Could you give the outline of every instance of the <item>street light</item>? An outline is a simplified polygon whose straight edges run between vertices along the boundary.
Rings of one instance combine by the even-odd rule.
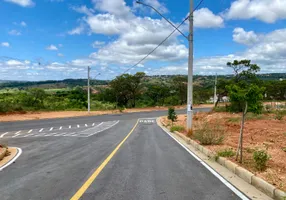
[[[144,3],[140,1],[136,1],[137,4],[139,4],[143,5],[147,7],[149,7],[155,11],[157,13],[163,18],[173,27],[179,32],[187,39],[189,38],[183,33],[171,22],[157,10],[157,9],[150,5]]]
[[[171,22],[165,17],[156,9],[155,8],[140,1],[135,1],[139,4],[149,7],[159,14],[162,17],[170,24],[179,32],[186,38],[188,39],[189,43],[189,48],[188,67],[188,90],[187,109],[187,127],[188,131],[191,130],[192,130],[192,126],[193,106],[193,6],[194,8],[193,0],[190,0],[190,6],[189,25],[189,35],[188,37],[184,34]]]

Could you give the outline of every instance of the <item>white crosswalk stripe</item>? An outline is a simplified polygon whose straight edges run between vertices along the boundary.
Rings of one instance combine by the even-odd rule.
[[[67,137],[89,137],[96,134],[100,132],[102,132],[114,126],[120,122],[118,121],[106,121],[108,122],[92,123],[88,124],[88,123],[80,125],[81,124],[76,124],[76,125],[72,127],[72,125],[66,126],[54,127],[50,127],[50,128],[46,127],[38,129],[23,130],[8,132],[0,133],[0,138],[17,138],[38,137],[60,136]]]

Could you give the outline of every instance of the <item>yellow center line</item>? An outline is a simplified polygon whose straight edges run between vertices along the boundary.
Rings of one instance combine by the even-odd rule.
[[[84,193],[88,188],[94,181],[100,173],[109,162],[119,149],[128,138],[134,130],[136,127],[139,121],[138,119],[136,123],[130,132],[128,134],[112,152],[102,163],[93,173],[88,179],[81,187],[73,196],[70,200],[79,200],[82,196]]]

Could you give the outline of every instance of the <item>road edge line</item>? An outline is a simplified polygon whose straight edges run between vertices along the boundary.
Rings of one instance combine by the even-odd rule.
[[[14,161],[15,163],[15,160],[22,154],[22,150],[23,149],[16,147],[13,148],[17,148],[17,152],[15,156],[9,161],[6,163],[1,167],[0,166],[0,171],[1,171],[5,168],[12,164]]]
[[[212,168],[200,158],[193,152],[169,133],[169,131],[164,128],[166,127],[162,127],[162,126],[159,121],[160,118],[157,118],[157,125],[166,133],[173,139],[182,147],[191,155],[198,161],[208,170],[217,178],[232,191],[239,197],[243,200],[249,200],[250,198],[248,197],[242,192],[237,188],[234,186],[229,182],[222,176]]]
[[[120,148],[129,137],[138,125],[139,119],[138,119],[136,123],[131,130],[127,135],[116,147],[109,155],[99,166],[92,174],[84,183],[71,198],[70,200],[79,200],[92,183],[94,182],[97,177],[101,172],[114,156]]]

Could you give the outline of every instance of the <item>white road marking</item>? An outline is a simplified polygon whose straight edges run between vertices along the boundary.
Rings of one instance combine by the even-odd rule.
[[[103,131],[108,129],[114,126],[119,123],[119,120],[117,121],[113,124],[112,125],[97,131],[94,133],[87,135],[87,137],[91,136]],[[101,125],[103,123],[102,121]]]
[[[77,132],[73,132],[71,133],[67,133],[60,136],[70,136],[76,133]]]
[[[71,125],[69,125],[69,130],[71,127]]]
[[[56,132],[55,133],[51,133],[48,135],[53,136],[59,133]]]
[[[3,133],[0,137],[1,138],[2,138],[7,134],[10,132],[5,132],[7,133]]]
[[[34,130],[32,129],[27,132],[30,133]]]
[[[86,127],[89,125],[85,124],[85,128]]]
[[[15,137],[19,136],[19,135],[21,131],[17,131],[19,132],[16,132],[14,136],[11,137]]]
[[[246,196],[231,184],[223,177],[218,173],[214,170],[207,164],[190,150],[183,144],[179,141],[166,130],[165,129],[164,127],[160,126],[162,129],[163,130],[173,139],[181,146],[190,154],[197,160],[207,169],[216,177],[231,190],[239,197],[243,200],[248,200],[250,199]],[[159,119],[158,117],[157,121]]]
[[[97,127],[103,124],[103,122],[101,122],[101,123],[95,126],[96,127]],[[118,120],[118,122],[119,122],[119,121]]]
[[[94,123],[91,125],[94,126],[96,124]]]
[[[42,132],[44,128],[43,128],[38,131],[41,132]]]
[[[52,131],[53,129],[53,127],[51,127],[49,131]]]
[[[22,137],[25,137],[32,136],[36,134],[31,133],[33,134],[29,134]]]
[[[59,129],[60,131],[62,129],[62,125]]]
[[[101,123],[97,125],[94,127],[86,129],[80,132],[83,133],[81,132],[86,132],[87,131],[95,128],[100,126],[105,122],[101,122]]]
[[[77,125],[77,128],[81,127],[79,126],[81,125]]]
[[[61,133],[53,135],[54,136],[61,136],[67,133]]]

